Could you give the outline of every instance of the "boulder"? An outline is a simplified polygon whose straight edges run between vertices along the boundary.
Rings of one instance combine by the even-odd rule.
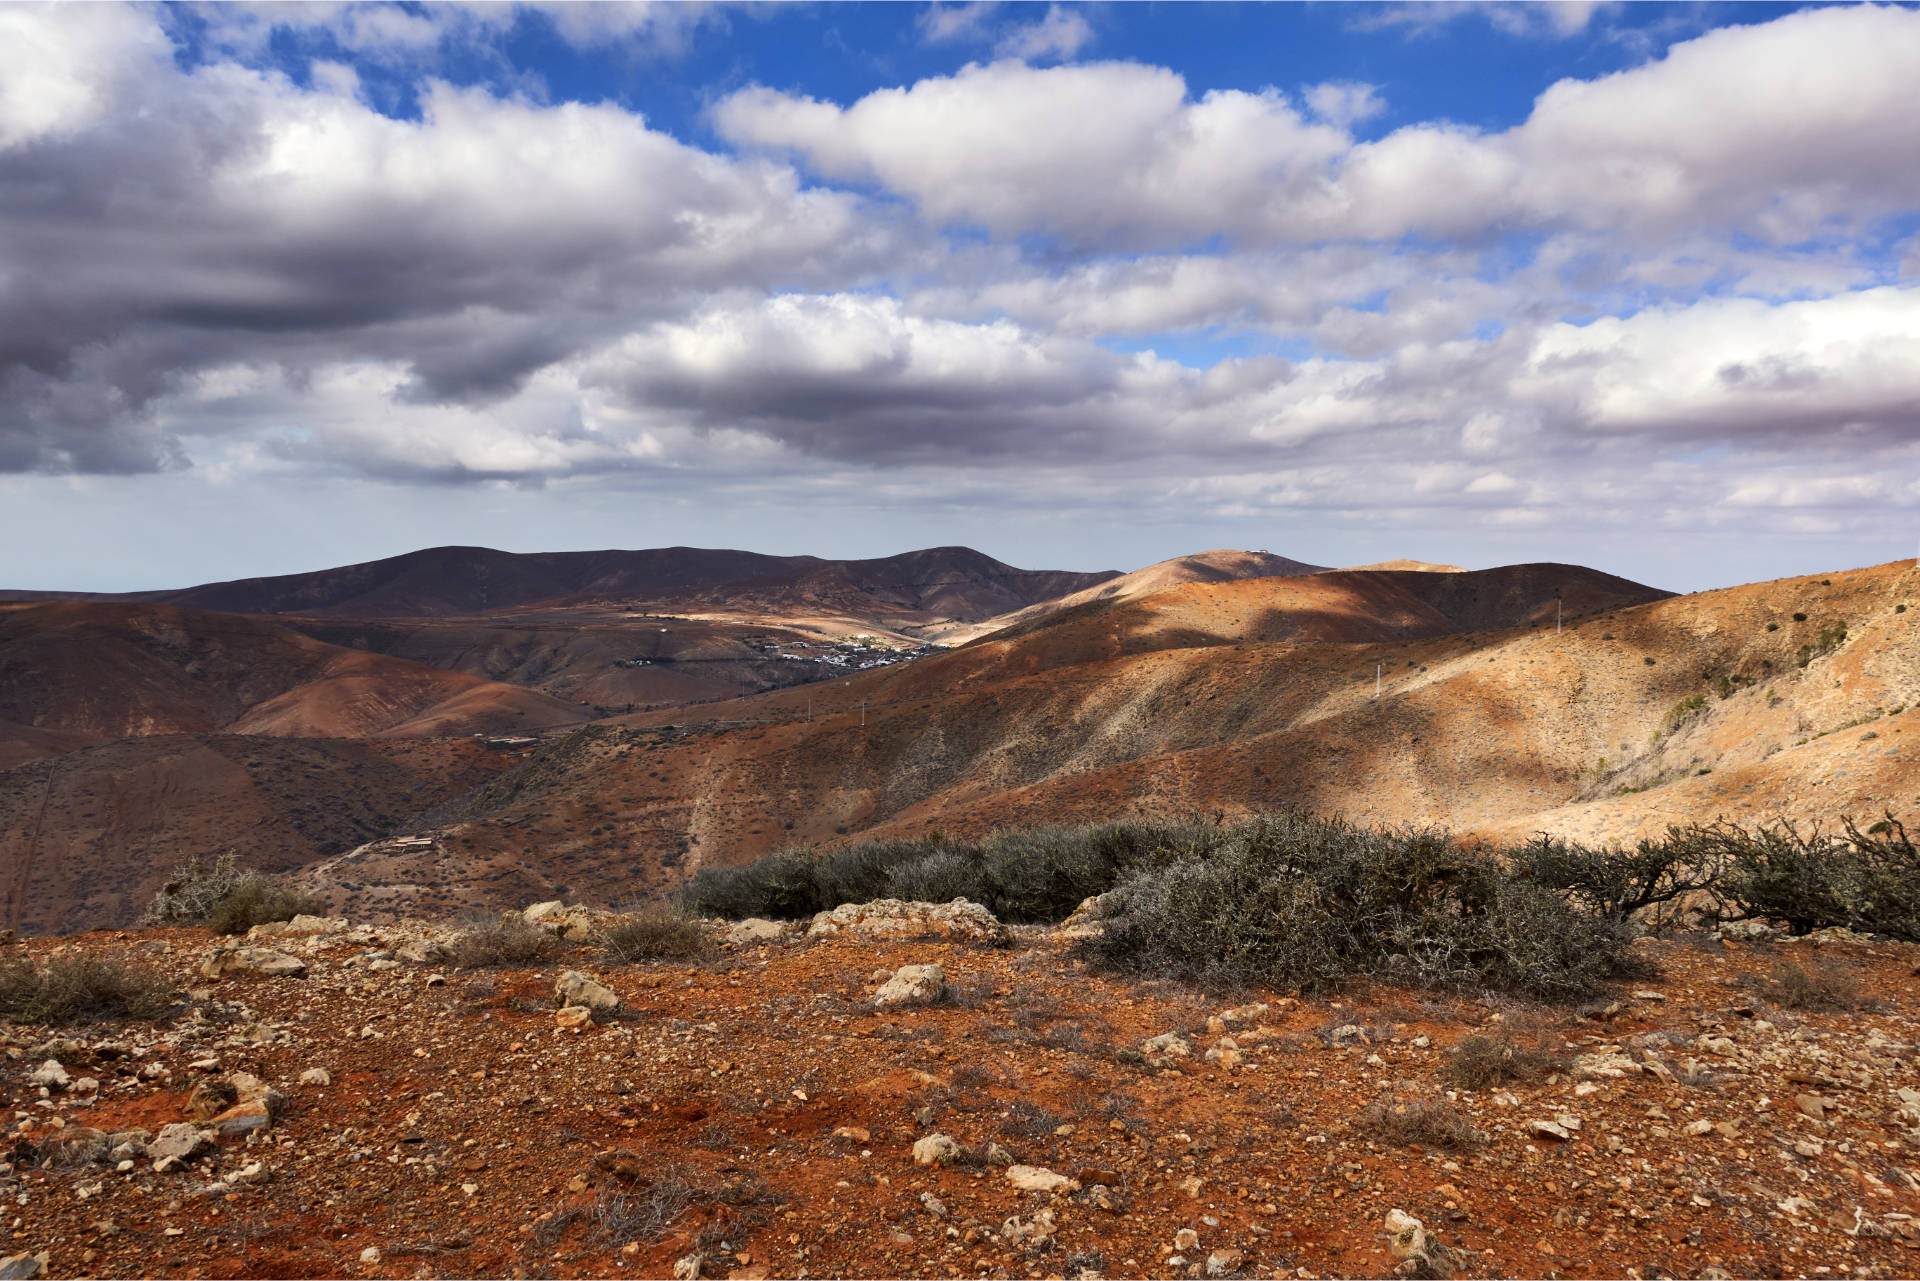
[[[32,1281],[45,1273],[48,1253],[43,1250],[38,1256],[24,1253],[0,1257],[0,1281]]]
[[[148,1155],[157,1163],[170,1158],[177,1163],[191,1160],[209,1147],[214,1141],[214,1134],[189,1123],[174,1123],[163,1127],[158,1136],[148,1143]]]
[[[232,976],[296,977],[305,973],[307,966],[305,962],[287,953],[268,948],[243,945],[224,945],[214,950],[206,959],[201,968],[202,976],[215,979]]]
[[[1071,1192],[1079,1191],[1082,1185],[1076,1180],[1043,1167],[1015,1164],[1005,1171],[1006,1181],[1018,1190],[1054,1193],[1062,1191]]]
[[[315,1067],[304,1070],[298,1079],[301,1085],[320,1086],[326,1086],[331,1084],[331,1076],[326,1068]]]
[[[939,999],[947,992],[943,968],[937,964],[910,964],[898,968],[874,995],[873,1003],[878,1006],[928,1003]]]
[[[727,927],[724,937],[726,942],[738,946],[747,946],[777,941],[786,936],[789,928],[786,923],[760,918],[749,918],[734,923]]]
[[[941,1166],[953,1164],[964,1160],[967,1155],[965,1147],[944,1133],[934,1133],[920,1139],[912,1145],[912,1159],[916,1165]]]
[[[393,959],[410,964],[443,964],[452,960],[452,952],[447,946],[437,941],[428,939],[417,939],[404,942],[393,950]]]
[[[189,1095],[186,1107],[187,1113],[194,1121],[207,1122],[239,1101],[239,1094],[236,1088],[228,1082],[215,1079],[198,1082]]]
[[[48,1059],[28,1075],[29,1085],[54,1089],[65,1088],[71,1081],[70,1075],[59,1061],[54,1059]]]
[[[555,993],[563,1006],[583,1006],[598,1015],[615,1011],[620,1005],[620,999],[610,987],[579,971],[569,970],[562,973],[555,984]]]
[[[258,1098],[239,1103],[214,1116],[209,1124],[220,1138],[238,1138],[257,1131],[263,1132],[271,1126],[273,1118],[273,1110],[265,1099]]]
[[[554,1015],[556,1029],[563,1031],[579,1031],[593,1022],[593,1011],[588,1007],[576,1005],[569,1005],[556,1010]]]
[[[861,904],[846,904],[815,915],[807,929],[807,938],[843,936],[895,940],[918,938],[965,939],[1003,945],[1011,942],[1011,932],[984,907],[960,897],[946,904],[938,904],[887,899]]]

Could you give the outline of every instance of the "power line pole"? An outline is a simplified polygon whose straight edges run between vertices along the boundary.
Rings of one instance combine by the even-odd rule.
[[[860,723],[862,727],[866,727],[866,718],[867,700],[863,698],[861,702],[861,718]]]
[[[1376,662],[1376,700],[1380,697],[1381,693],[1382,681],[1383,663]]]

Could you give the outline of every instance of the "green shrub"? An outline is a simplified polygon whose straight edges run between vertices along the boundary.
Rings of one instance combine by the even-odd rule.
[[[1180,978],[1210,986],[1265,985],[1319,990],[1362,975],[1430,987],[1498,989],[1550,1000],[1585,996],[1604,978],[1627,971],[1626,931],[1615,921],[1579,913],[1565,899],[1543,886],[1513,879],[1491,857],[1430,831],[1378,831],[1293,813],[1223,828],[1217,845],[1139,873],[1115,889],[1113,911],[1088,949],[1097,961],[1113,969]]]
[[[1812,829],[1805,834],[1785,820],[1749,831],[1725,824],[1687,829],[1685,838],[1723,861],[1724,871],[1715,887],[1722,919],[1783,921],[1795,935],[1835,925],[1920,942],[1920,854],[1900,823],[1888,814],[1884,833],[1862,832],[1849,819],[1839,834]]]
[[[704,927],[674,907],[653,905],[619,918],[602,929],[596,939],[612,959],[625,963],[662,959],[682,959],[701,955],[711,950],[712,944]]]
[[[322,915],[328,906],[324,901],[262,874],[248,873],[214,904],[204,924],[213,932],[225,935],[242,935],[256,925],[290,920],[297,915]]]
[[[566,943],[554,933],[532,924],[513,914],[504,915],[469,928],[457,935],[451,946],[453,963],[460,968],[519,967],[541,964],[554,959],[567,949]]]
[[[1716,887],[1726,862],[1724,848],[1716,841],[1699,839],[1676,827],[1660,840],[1641,839],[1633,848],[1593,848],[1540,835],[1506,855],[1518,875],[1566,896],[1588,912],[1622,922],[1644,909]]]
[[[744,866],[702,868],[682,892],[682,904],[693,914],[738,919],[750,917],[798,918],[822,910],[814,872],[815,856],[806,848],[782,849]]]
[[[977,844],[938,839],[872,841],[819,855],[801,848],[782,850],[740,867],[702,869],[681,893],[681,902],[692,913],[737,919],[753,916],[797,918],[844,904],[886,898],[945,902],[961,896],[984,905],[1002,919],[1021,923],[1064,920],[1083,899],[1107,891],[1138,869],[1217,839],[1218,828],[1200,824],[1143,822],[998,831]]]
[[[1706,700],[1705,695],[1695,694],[1681,699],[1669,709],[1664,718],[1662,728],[1662,734],[1671,734],[1693,714],[1705,708]]]
[[[55,956],[43,967],[36,967],[27,956],[15,954],[0,962],[0,1016],[22,1023],[61,1024],[84,1020],[118,1019],[153,1020],[164,1014],[175,1002],[176,988],[168,979],[149,967],[118,958],[83,956]]]

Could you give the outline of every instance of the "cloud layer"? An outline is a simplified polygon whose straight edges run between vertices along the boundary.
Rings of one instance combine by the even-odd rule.
[[[430,74],[447,40],[497,38],[522,16],[511,8],[211,9],[200,57],[186,58],[157,8],[0,7],[0,472],[365,477],[419,484],[624,478],[633,484],[838,486],[867,475],[905,495],[991,494],[1006,504],[1173,502],[1214,513],[1425,511],[1512,526],[1576,504],[1628,528],[1748,519],[1759,510],[1816,530],[1863,520],[1863,505],[1920,507],[1912,466],[1920,441],[1920,137],[1911,120],[1920,70],[1920,12],[1893,8],[1818,9],[1709,32],[1619,73],[1547,86],[1523,120],[1495,133],[1432,119],[1362,138],[1394,89],[1349,81],[1197,92],[1165,66],[1071,59],[1099,44],[1087,10],[941,6],[921,16],[920,37],[993,59],[840,103],[749,85],[712,104],[713,143],[674,137],[620,106],[459,87]],[[297,20],[362,54],[420,66],[417,118],[381,112],[348,64],[319,62],[298,79],[260,57],[274,26]],[[688,41],[705,14],[635,7],[558,10],[560,39]],[[1588,7],[1526,22],[1565,38],[1593,19]]]

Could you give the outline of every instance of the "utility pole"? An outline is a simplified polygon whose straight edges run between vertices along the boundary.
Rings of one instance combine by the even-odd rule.
[[[1376,700],[1381,696],[1383,663],[1376,662]]]
[[[866,724],[866,718],[867,700],[863,698],[861,702],[861,719],[860,723],[863,728]]]

